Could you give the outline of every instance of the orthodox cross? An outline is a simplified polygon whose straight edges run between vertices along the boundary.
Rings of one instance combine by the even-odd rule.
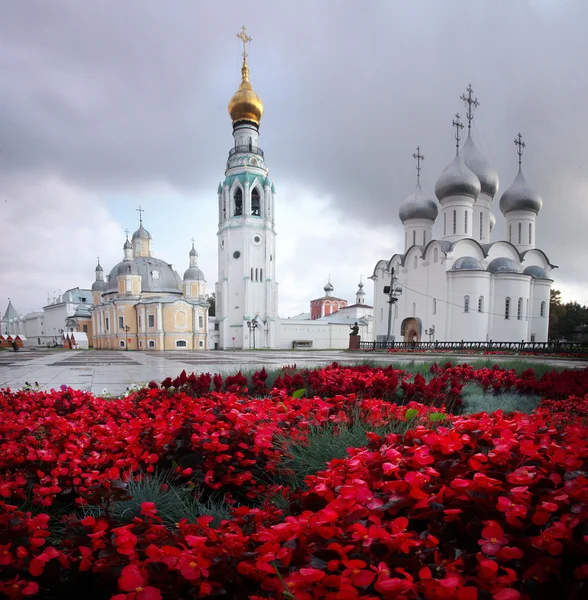
[[[519,167],[521,166],[522,156],[524,149],[526,145],[522,140],[522,136],[519,132],[514,142],[517,147],[517,150]]]
[[[128,238],[130,231],[127,229],[125,229],[124,232],[126,235],[127,241],[128,239]]]
[[[100,257],[98,255],[97,257],[98,265],[100,261]]]
[[[459,97],[467,105],[466,117],[468,121],[468,133],[469,133],[474,115],[474,111],[479,105],[478,98],[472,98],[473,94],[473,89],[470,83],[466,89],[467,95],[463,94]]]
[[[192,244],[194,247],[195,239],[194,237],[193,237],[191,238]]]
[[[242,29],[241,33],[236,34],[236,37],[240,39],[242,41],[243,45],[243,51],[242,55],[244,59],[248,56],[247,52],[247,48],[246,44],[252,41],[252,39],[249,35],[248,37],[245,26],[243,24]]]
[[[142,225],[142,212],[145,212],[145,210],[139,205],[138,209],[135,210],[138,212],[139,212],[140,218],[140,225]]]
[[[455,127],[456,131],[455,137],[456,141],[456,147],[459,151],[459,144],[461,137],[461,131],[464,127],[460,120],[460,116],[459,113],[456,113],[455,118],[452,122],[452,125]]]
[[[421,162],[425,160],[424,159],[425,157],[420,152],[420,145],[417,149],[416,153],[413,153],[413,158],[416,159],[417,163],[417,185],[420,185],[420,180]]]

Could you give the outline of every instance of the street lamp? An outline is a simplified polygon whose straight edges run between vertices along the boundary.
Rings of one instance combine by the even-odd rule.
[[[429,342],[431,342],[435,333],[435,325],[433,325],[427,330],[425,330],[425,334],[429,336]]]
[[[391,276],[390,285],[384,287],[383,291],[385,295],[388,295],[389,311],[388,318],[387,341],[389,343],[391,336],[391,331],[393,330],[392,323],[392,309],[393,305],[398,301],[398,296],[402,294],[402,288],[397,284],[398,280],[395,276],[395,270],[393,267],[391,270]]]
[[[128,332],[130,331],[130,327],[129,325],[125,325],[123,328],[125,332],[125,339],[126,337],[125,343],[126,349],[128,352],[129,346],[128,348],[129,343]]]
[[[258,321],[254,319],[253,321],[247,321],[247,325],[249,329],[250,333],[251,334],[249,335],[253,337],[253,349],[255,349],[255,331],[258,326]],[[251,338],[250,340],[250,349],[251,347]]]

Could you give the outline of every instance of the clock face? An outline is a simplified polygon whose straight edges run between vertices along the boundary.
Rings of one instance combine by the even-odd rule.
[[[233,254],[233,256],[236,260],[237,259],[240,257],[240,253],[239,251],[235,251]]]

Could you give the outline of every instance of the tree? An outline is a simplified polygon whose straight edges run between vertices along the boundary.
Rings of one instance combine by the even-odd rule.
[[[214,292],[206,296],[206,300],[208,301],[209,305],[209,313],[208,311],[209,316],[215,316],[215,294]]]
[[[552,289],[550,291],[549,329],[549,339],[556,339],[561,337],[561,320],[565,317],[566,309],[561,300],[561,291]]]
[[[549,335],[550,339],[558,339],[563,338],[571,340],[574,336],[574,331],[577,327],[588,324],[588,308],[574,301],[563,304],[561,300],[561,294],[559,290],[551,290],[550,301],[549,330]]]

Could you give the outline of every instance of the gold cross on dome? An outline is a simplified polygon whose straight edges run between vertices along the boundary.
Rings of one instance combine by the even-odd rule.
[[[247,35],[246,29],[247,28],[243,25],[240,33],[236,34],[236,37],[240,39],[242,41],[243,45],[243,57],[245,58],[248,56],[247,51],[247,43],[252,41],[251,37]]]

